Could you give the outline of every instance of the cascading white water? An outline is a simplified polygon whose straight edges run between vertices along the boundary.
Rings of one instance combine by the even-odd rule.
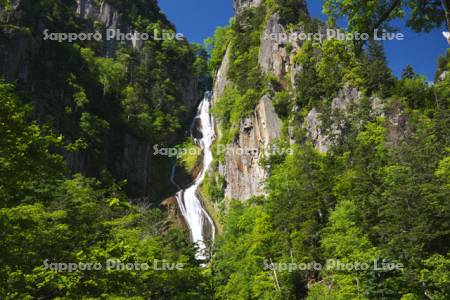
[[[191,186],[184,190],[180,190],[176,195],[176,197],[180,210],[188,225],[191,233],[191,239],[198,247],[198,251],[196,255],[196,259],[204,260],[208,258],[205,240],[205,227],[210,229],[210,236],[213,241],[215,237],[215,227],[212,219],[202,205],[202,202],[197,194],[198,188],[204,179],[207,171],[213,159],[211,148],[215,138],[214,120],[211,114],[211,92],[206,92],[204,98],[200,104],[197,113],[196,119],[200,119],[201,123],[201,131],[202,137],[197,142],[203,151],[203,166],[202,170]],[[176,184],[173,179],[174,175],[174,170],[172,173],[172,181]]]

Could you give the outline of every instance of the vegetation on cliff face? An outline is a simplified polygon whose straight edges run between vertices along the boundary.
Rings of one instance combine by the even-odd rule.
[[[134,172],[133,160],[148,161],[145,157],[129,157],[137,154],[135,148],[151,149],[153,143],[175,144],[181,140],[183,129],[195,108],[197,97],[202,95],[201,85],[207,75],[205,52],[201,47],[177,40],[149,41],[136,49],[129,43],[115,44],[91,41],[63,43],[43,39],[42,28],[48,28],[50,32],[86,32],[105,29],[102,20],[78,17],[75,1],[46,0],[0,1],[1,70],[0,97],[0,242],[1,249],[0,299],[204,299],[209,293],[208,281],[194,256],[195,251],[187,235],[170,222],[164,212],[156,208],[158,197],[172,193],[168,186],[171,160],[153,157],[150,165],[138,165],[147,177],[150,172],[153,180],[143,190],[127,178],[134,175],[120,168],[129,167]],[[105,1],[121,17],[119,26],[127,24],[142,32],[175,30],[161,13],[155,1]],[[126,270],[122,264],[146,263],[149,269]],[[56,263],[77,265],[76,272],[55,268]],[[122,267],[108,267],[108,261],[120,261]],[[149,197],[145,199],[129,201],[130,196]],[[181,270],[173,270],[172,264],[182,264]],[[94,0],[93,5],[98,11],[100,2]],[[98,263],[100,267],[85,267],[91,263]],[[155,264],[162,269],[166,263],[166,270],[155,270]],[[138,154],[146,157],[145,150]]]
[[[284,90],[267,90],[273,97],[276,110],[293,131],[293,155],[272,159],[266,186],[267,195],[253,198],[244,203],[231,200],[223,218],[223,234],[218,238],[212,264],[214,288],[218,299],[443,299],[449,298],[450,224],[449,154],[450,148],[450,76],[445,76],[450,67],[447,58],[440,58],[436,82],[432,85],[408,66],[400,80],[394,77],[388,67],[381,45],[371,41],[361,53],[358,45],[348,42],[332,40],[321,43],[304,42],[295,56],[295,63],[301,67],[295,78],[295,88],[288,85]],[[233,113],[238,108],[230,107],[252,87],[240,89],[234,81],[214,109],[226,128],[238,127],[243,114]],[[331,146],[327,153],[318,153],[303,129],[303,122],[313,107],[322,113],[321,132],[329,135]],[[369,24],[363,18],[375,14],[361,14],[359,8],[379,10],[363,1],[327,1],[327,9],[333,14],[345,15],[358,24]],[[361,92],[361,100],[345,113],[332,111],[332,101],[349,85]],[[233,69],[246,68],[246,55],[231,56],[229,80],[233,81]],[[298,24],[311,24],[307,28],[314,28],[318,23],[301,17],[286,25],[293,29]],[[257,9],[249,9],[246,15],[258,19]],[[233,37],[241,33],[230,31],[228,40],[233,48]],[[333,267],[330,260],[338,261],[342,267]],[[368,268],[345,267],[360,263]],[[426,10],[427,15],[442,12]],[[425,29],[436,23],[423,23]],[[266,9],[274,1],[265,1]],[[382,101],[375,108],[374,99]],[[381,106],[383,113],[375,113]],[[324,268],[314,267],[314,262]]]
[[[97,1],[92,3],[94,12],[84,17],[77,15],[76,1],[47,0],[43,1],[20,1],[17,7],[0,11],[1,37],[5,44],[0,53],[4,62],[1,72],[7,80],[16,84],[16,93],[21,95],[21,100],[34,106],[34,117],[42,124],[48,124],[64,136],[66,142],[82,146],[73,154],[67,153],[71,172],[80,172],[88,176],[98,176],[105,168],[118,179],[128,179],[127,191],[131,197],[151,196],[154,201],[169,194],[169,184],[162,180],[150,188],[144,185],[149,179],[156,180],[161,173],[165,174],[169,172],[164,163],[155,158],[155,163],[139,166],[129,166],[139,173],[134,174],[116,161],[124,160],[133,161],[133,151],[146,151],[147,145],[160,144],[173,145],[180,141],[198,100],[202,97],[207,70],[205,52],[198,46],[174,39],[156,40],[151,39],[136,48],[129,42],[106,41],[105,29],[114,26],[125,32],[129,26],[139,32],[174,32],[174,28],[161,13],[155,1],[106,1],[102,7]],[[91,32],[95,30],[103,33],[103,42],[91,41],[59,42],[43,39],[43,28],[50,32]],[[110,17],[115,12],[118,18]],[[23,46],[30,50],[24,53]],[[140,181],[136,175],[142,175]]]
[[[403,299],[450,299],[450,271],[450,51],[439,60],[435,83],[431,85],[409,66],[398,80],[388,69],[382,46],[371,42],[362,51],[353,44],[341,41],[304,42],[293,58],[296,65],[301,66],[294,77],[294,82],[261,72],[258,57],[262,31],[271,14],[278,13],[285,28],[317,30],[322,24],[307,17],[304,0],[265,0],[262,6],[243,11],[209,41],[210,61],[202,47],[175,41],[150,41],[136,49],[127,44],[118,44],[112,56],[107,45],[88,42],[67,44],[40,40],[42,25],[54,31],[82,31],[91,27],[102,29],[102,24],[75,15],[75,2],[56,0],[22,1],[18,9],[14,9],[11,1],[2,0],[0,13],[2,46],[17,37],[25,45],[40,45],[18,75],[2,68],[0,88],[0,299]],[[190,140],[182,144],[180,140],[194,104],[183,102],[183,92],[207,81],[208,73],[215,74],[228,47],[230,64],[227,76],[230,82],[221,98],[215,104],[214,113],[220,122],[220,144],[231,143],[236,136],[242,119],[251,114],[262,95],[269,94],[286,128],[293,129],[278,142],[286,146],[292,141],[293,154],[265,158],[264,163],[270,165],[265,195],[242,202],[224,198],[225,179],[214,172],[208,174],[199,192],[221,211],[214,219],[222,221],[223,229],[214,246],[214,253],[209,266],[200,267],[186,233],[174,226],[163,212],[144,200],[128,200],[136,187],[114,173],[126,142],[171,145],[179,143],[188,149],[198,149]],[[326,1],[325,9],[333,18],[348,16],[352,30],[362,30],[377,24],[390,3],[412,4],[414,12],[409,23],[415,29],[427,29],[444,21],[442,1],[371,1]],[[111,1],[126,22],[140,31],[174,30],[158,9],[155,1]],[[326,154],[317,151],[303,126],[306,117],[313,107],[321,113],[321,132],[329,137],[330,146]],[[171,192],[165,183],[171,161],[155,159],[152,163],[151,200]],[[345,87],[357,88],[362,98],[345,113],[331,110],[333,101]],[[68,272],[47,268],[50,263],[72,263],[79,266],[89,262],[100,263],[101,267]],[[150,269],[132,271],[106,267],[108,260],[120,260],[122,264],[149,263]],[[180,270],[155,270],[154,263],[163,261],[183,264]],[[199,160],[196,155],[181,156],[181,164],[190,171]],[[401,15],[400,8],[394,7],[384,22]],[[340,267],[326,267],[330,260],[339,261]],[[374,99],[380,100],[378,107],[372,106]],[[369,268],[346,267],[364,264]],[[82,156],[84,164],[73,163]],[[215,157],[215,169],[222,157]]]
[[[2,227],[0,237],[2,267],[0,273],[0,298],[5,299],[16,299],[53,298],[76,299],[88,297],[111,299],[131,298],[136,299],[160,298],[177,299],[199,299],[208,294],[206,281],[193,255],[194,251],[186,235],[166,220],[166,216],[159,209],[149,209],[145,202],[133,204],[129,203],[121,185],[116,184],[106,172],[99,180],[76,175],[68,179],[64,175],[65,165],[62,157],[54,153],[54,149],[63,146],[62,137],[53,133],[50,129],[27,121],[30,114],[29,107],[23,107],[13,92],[13,87],[2,83],[0,87],[0,122],[2,130],[0,153],[0,223]],[[124,264],[137,262],[150,265],[151,269],[131,271],[114,267],[107,270],[108,261],[119,261]],[[97,269],[82,267],[75,272],[62,271],[50,266],[56,263],[82,265],[88,263],[100,263],[102,268]],[[168,262],[183,264],[183,269],[176,271],[159,271],[154,269],[155,260]]]

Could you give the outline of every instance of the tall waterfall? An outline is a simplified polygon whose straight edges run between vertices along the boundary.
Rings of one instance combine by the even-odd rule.
[[[204,98],[200,104],[194,122],[199,119],[201,122],[201,131],[202,137],[196,141],[203,151],[203,168],[191,186],[184,190],[180,190],[176,195],[176,197],[180,210],[188,225],[190,230],[193,243],[197,244],[198,250],[196,257],[197,259],[204,260],[208,258],[207,247],[205,243],[207,237],[214,241],[215,235],[215,227],[212,219],[202,205],[202,202],[197,193],[200,185],[203,181],[207,171],[213,159],[211,148],[215,138],[215,134],[214,121],[210,111],[211,107],[211,92],[206,92]],[[172,182],[174,175],[174,170],[172,173]]]

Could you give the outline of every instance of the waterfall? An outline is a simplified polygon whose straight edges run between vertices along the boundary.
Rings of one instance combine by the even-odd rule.
[[[211,92],[206,92],[204,98],[198,108],[194,122],[199,119],[201,122],[201,131],[202,137],[196,141],[203,151],[203,168],[191,186],[184,190],[180,190],[176,195],[177,202],[181,212],[189,227],[191,235],[191,240],[197,245],[198,249],[196,256],[197,259],[204,260],[208,258],[207,247],[205,243],[207,233],[212,241],[215,237],[215,227],[212,219],[202,205],[202,202],[197,193],[199,186],[203,181],[213,159],[211,148],[215,138],[215,134],[214,121],[210,111],[211,107]],[[173,179],[175,170],[175,166],[172,173],[172,182],[177,186]]]

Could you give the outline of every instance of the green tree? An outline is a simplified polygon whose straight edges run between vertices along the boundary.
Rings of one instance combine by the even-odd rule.
[[[416,73],[411,65],[407,65],[402,72],[401,78],[404,79],[414,79],[417,75],[417,73]]]
[[[358,213],[355,204],[349,201],[344,200],[339,203],[331,214],[329,220],[329,225],[323,231],[322,246],[324,250],[324,254],[328,259],[325,269],[322,273],[323,281],[321,289],[326,290],[327,285],[331,286],[330,292],[334,295],[335,299],[367,299],[369,279],[373,262],[379,257],[380,252],[377,248],[373,246],[366,234],[358,227]],[[345,268],[339,267],[339,264],[343,265],[352,264],[366,264],[370,268]],[[319,299],[314,296],[309,296],[308,299]],[[316,287],[313,290],[320,288]]]
[[[0,145],[0,197],[2,200],[0,207],[8,207],[19,203],[28,202],[35,196],[41,195],[44,200],[49,189],[51,189],[53,184],[61,178],[64,171],[64,165],[62,156],[49,151],[49,147],[62,147],[63,138],[52,133],[48,127],[41,127],[34,123],[27,122],[31,112],[31,107],[20,105],[18,98],[13,94],[14,86],[0,82],[0,130],[1,134]]]
[[[367,57],[368,61],[365,71],[366,77],[365,83],[367,87],[369,95],[373,93],[378,93],[382,97],[388,96],[391,90],[394,86],[395,82],[391,71],[387,64],[387,60],[385,55],[383,46],[381,43],[371,40],[369,42]]]
[[[450,2],[446,0],[378,0],[368,2],[364,0],[328,0],[324,2],[324,13],[329,16],[329,22],[334,26],[339,18],[346,17],[348,21],[349,31],[356,32],[373,34],[375,29],[389,29],[389,22],[395,19],[406,15],[406,11],[412,9],[412,14],[408,17],[407,25],[416,31],[429,31],[434,28],[440,28],[445,21],[450,31]],[[362,47],[362,43],[357,43],[358,47]]]

